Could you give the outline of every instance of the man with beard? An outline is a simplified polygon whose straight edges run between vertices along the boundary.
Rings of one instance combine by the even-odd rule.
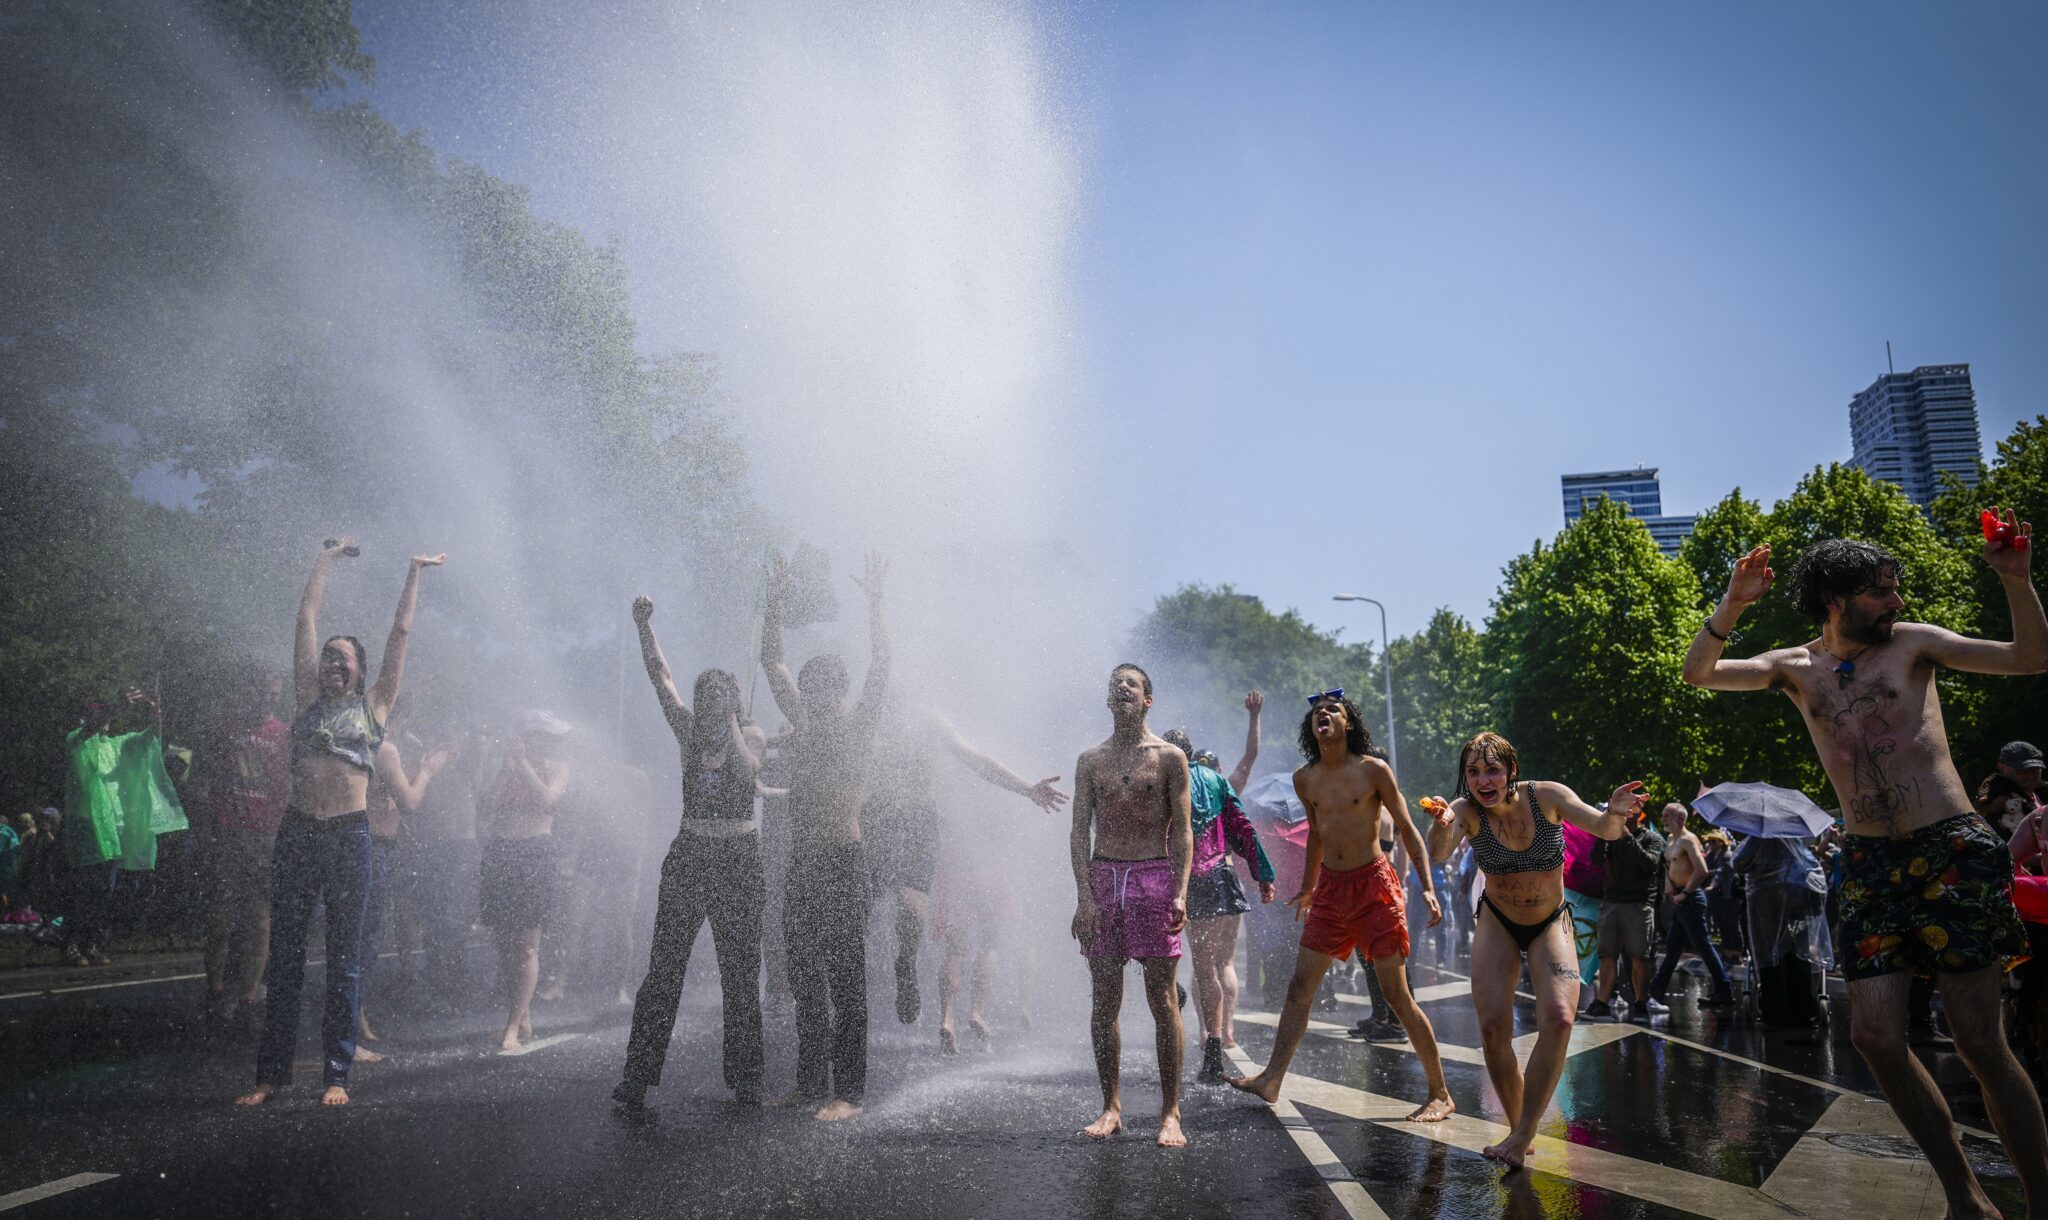
[[[1125,963],[1135,958],[1142,966],[1146,1001],[1153,1015],[1163,1100],[1157,1145],[1176,1148],[1187,1144],[1178,1113],[1184,1032],[1175,998],[1175,980],[1186,922],[1192,841],[1188,759],[1182,752],[1148,729],[1145,716],[1154,699],[1149,676],[1136,665],[1124,664],[1111,671],[1107,703],[1114,723],[1111,738],[1079,755],[1070,846],[1078,900],[1071,931],[1088,960],[1092,985],[1091,1038],[1103,1096],[1103,1112],[1083,1132],[1092,1138],[1107,1138],[1121,1131],[1119,1013],[1122,1005]]]
[[[1801,555],[1790,575],[1798,608],[1821,626],[1818,639],[1739,661],[1721,657],[1742,613],[1768,593],[1774,579],[1768,546],[1758,546],[1735,564],[1726,594],[1694,640],[1683,667],[1687,682],[1715,690],[1782,690],[1798,707],[1840,801],[1846,832],[1840,909],[1839,955],[1851,1004],[1852,1040],[1943,1185],[1951,1217],[1996,1216],[1959,1144],[1948,1102],[1907,1045],[1907,1008],[1913,975],[1937,975],[1958,1053],[1982,1086],[1984,1102],[2035,1213],[2048,1206],[2048,1129],[2037,1094],[2007,1044],[2001,1026],[2001,967],[2027,950],[2012,898],[2012,865],[2005,846],[1977,813],[1951,758],[1934,678],[1939,668],[2006,676],[2048,671],[2048,620],[2030,579],[2030,525],[1995,510],[1987,516],[1983,558],[2004,586],[2014,633],[2011,642],[1975,639],[1927,624],[1901,623],[1901,562],[1876,545],[1839,540],[1818,542]]]

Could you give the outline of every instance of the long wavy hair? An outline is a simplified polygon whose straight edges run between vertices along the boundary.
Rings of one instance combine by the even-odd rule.
[[[1341,705],[1347,720],[1346,744],[1348,753],[1353,757],[1369,755],[1375,748],[1358,707],[1347,696],[1333,700]],[[1319,699],[1303,716],[1298,733],[1298,744],[1305,761],[1313,762],[1321,759],[1320,746],[1313,730],[1313,720],[1316,709],[1324,700]]]

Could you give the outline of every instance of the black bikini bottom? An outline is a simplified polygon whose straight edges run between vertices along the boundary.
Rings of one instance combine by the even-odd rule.
[[[1515,940],[1522,952],[1526,953],[1530,947],[1544,932],[1547,928],[1569,909],[1569,904],[1562,904],[1548,916],[1533,924],[1523,924],[1507,918],[1490,899],[1482,894],[1480,901],[1493,915],[1506,932]]]

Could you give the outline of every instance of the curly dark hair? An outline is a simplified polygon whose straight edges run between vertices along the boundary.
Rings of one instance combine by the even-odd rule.
[[[1341,705],[1347,719],[1347,752],[1353,757],[1369,755],[1376,749],[1358,708],[1347,696],[1333,700]],[[1298,745],[1305,760],[1311,762],[1319,760],[1321,756],[1319,744],[1313,730],[1313,718],[1317,705],[1325,700],[1318,699],[1316,704],[1312,704],[1302,718],[1298,734]]]
[[[1800,612],[1815,623],[1825,623],[1832,603],[1851,597],[1873,585],[1884,576],[1901,577],[1903,567],[1898,559],[1882,547],[1871,543],[1828,538],[1810,546],[1795,561],[1789,574],[1792,596]]]
[[[1166,731],[1161,735],[1163,739],[1178,749],[1192,761],[1195,753],[1191,740],[1184,728],[1174,728]]]

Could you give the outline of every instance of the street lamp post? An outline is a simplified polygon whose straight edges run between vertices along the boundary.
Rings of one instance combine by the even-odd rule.
[[[1374,598],[1352,594],[1335,594],[1333,600],[1343,602],[1366,602],[1378,608],[1381,617],[1384,688],[1387,713],[1387,734],[1389,763],[1398,777],[1398,752],[1393,695],[1391,658],[1389,654],[1386,610],[1383,604]]]

